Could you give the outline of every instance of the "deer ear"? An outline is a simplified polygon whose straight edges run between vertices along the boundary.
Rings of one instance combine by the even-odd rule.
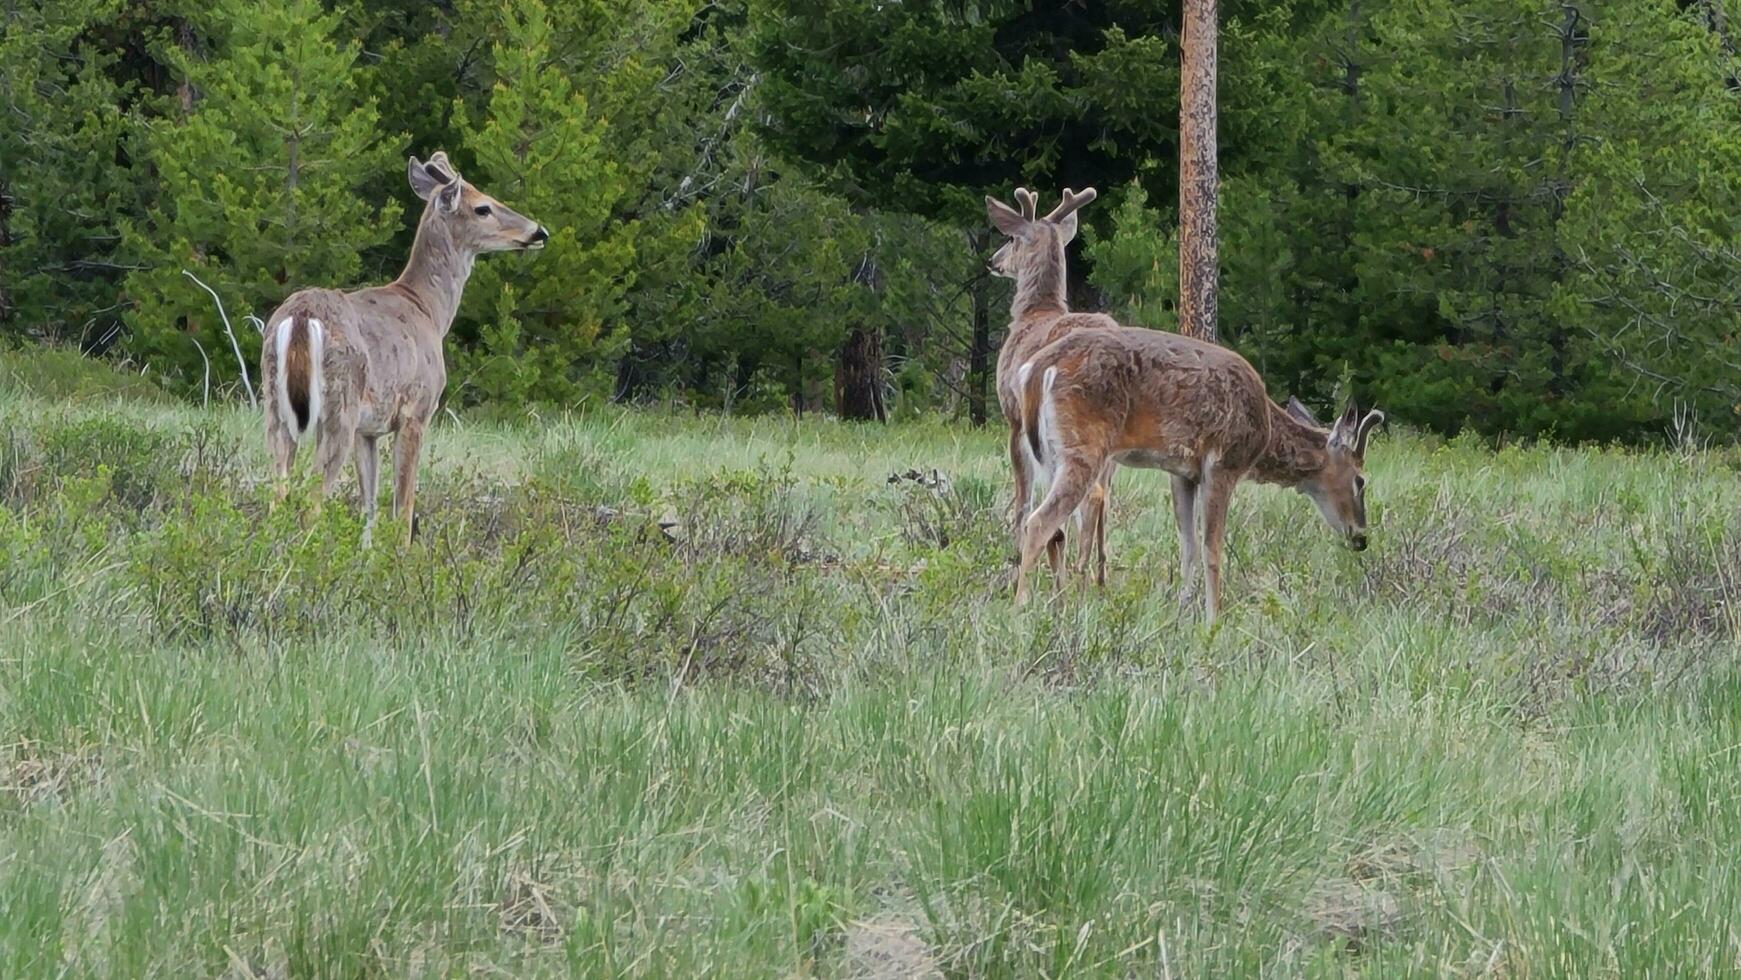
[[[1351,399],[1331,429],[1327,444],[1331,447],[1338,447],[1350,450],[1354,448],[1360,418],[1356,404]]]
[[[1357,456],[1363,457],[1367,444],[1368,437],[1386,418],[1382,411],[1372,410],[1360,421],[1354,445],[1354,451]]]
[[[407,171],[408,182],[418,198],[427,201],[431,196],[443,183],[432,176],[423,162],[419,161],[417,157],[412,156],[408,158]]]
[[[462,180],[454,179],[442,185],[436,192],[435,199],[438,208],[445,213],[452,213],[458,210],[463,186]]]
[[[1029,225],[1019,212],[988,195],[985,199],[988,218],[993,226],[1006,235],[1016,237],[1024,233]]]
[[[1073,211],[1056,224],[1062,236],[1062,241],[1066,245],[1073,241],[1078,232],[1078,221],[1077,214]]]
[[[460,179],[461,176],[455,167],[451,164],[445,151],[438,151],[427,161],[426,166],[432,169],[432,175],[444,183]]]
[[[1306,406],[1295,397],[1290,395],[1285,408],[1286,413],[1296,420],[1316,428],[1322,428],[1322,426]]]

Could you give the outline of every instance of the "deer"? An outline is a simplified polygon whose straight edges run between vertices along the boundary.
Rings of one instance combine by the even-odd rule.
[[[412,190],[425,203],[404,272],[390,284],[347,291],[307,287],[288,296],[265,323],[261,366],[266,441],[277,486],[274,503],[281,502],[299,446],[312,440],[314,465],[321,477],[320,501],[332,495],[348,451],[353,456],[360,484],[365,545],[371,538],[378,506],[378,439],[393,434],[393,513],[404,525],[407,544],[412,538],[417,471],[423,440],[447,383],[443,346],[477,255],[493,252],[541,250],[549,240],[547,229],[466,182],[442,151],[425,162],[409,156],[406,174]]]
[[[1100,313],[1071,313],[1066,300],[1066,248],[1078,232],[1077,210],[1095,200],[1098,193],[1092,186],[1078,193],[1067,187],[1058,206],[1044,217],[1037,217],[1037,195],[1023,186],[1015,189],[1016,209],[988,195],[984,201],[991,225],[1009,238],[987,262],[991,274],[1016,282],[1008,330],[997,361],[996,385],[1000,409],[1009,428],[1009,450],[1014,478],[1013,529],[1019,554],[1023,525],[1033,505],[1039,467],[1023,435],[1017,367],[1063,335],[1081,329],[1119,327],[1115,319]],[[1091,551],[1098,556],[1094,573],[1097,584],[1105,583],[1104,521],[1100,519],[1109,493],[1113,466],[1109,465],[1091,489],[1092,505],[1078,513],[1079,549],[1078,566],[1086,573]],[[1065,543],[1061,528],[1048,543],[1047,554],[1054,574],[1060,573]]]
[[[1296,399],[1284,408],[1271,400],[1257,371],[1233,350],[1176,334],[1127,326],[1073,331],[1050,344],[1018,368],[1023,433],[1034,458],[1050,478],[1050,493],[1024,524],[1015,592],[1018,605],[1028,601],[1027,576],[1062,524],[1071,514],[1097,505],[1089,498],[1108,463],[1168,471],[1181,549],[1182,580],[1188,598],[1201,563],[1204,579],[1205,620],[1212,626],[1220,610],[1224,539],[1231,496],[1242,479],[1290,487],[1312,500],[1325,524],[1355,552],[1368,548],[1364,466],[1368,437],[1385,415],[1376,409],[1362,416],[1353,400],[1330,428],[1321,427]]]

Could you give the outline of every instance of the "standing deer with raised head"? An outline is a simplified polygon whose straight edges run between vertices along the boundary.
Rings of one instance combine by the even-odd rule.
[[[1376,410],[1362,417],[1353,402],[1330,430],[1316,425],[1296,400],[1285,410],[1269,399],[1259,375],[1244,358],[1231,350],[1170,333],[1122,327],[1080,331],[1061,337],[1019,368],[1024,432],[1034,456],[1052,476],[1050,493],[1023,527],[1016,597],[1027,600],[1026,576],[1065,519],[1089,503],[1089,494],[1108,463],[1169,471],[1186,589],[1194,583],[1198,561],[1204,566],[1206,617],[1212,623],[1220,608],[1223,547],[1228,509],[1234,488],[1244,478],[1293,487],[1313,500],[1325,522],[1356,551],[1367,547],[1363,465],[1368,435],[1384,416]]]
[[[997,360],[996,383],[1000,408],[1010,429],[1009,448],[1015,481],[1013,527],[1019,549],[1024,523],[1031,508],[1039,467],[1023,435],[1017,367],[1070,331],[1118,326],[1115,320],[1103,314],[1070,312],[1066,299],[1066,248],[1078,231],[1077,210],[1098,197],[1094,187],[1077,193],[1066,187],[1060,204],[1044,218],[1037,217],[1037,197],[1026,188],[1016,188],[1017,209],[991,197],[986,198],[987,215],[994,227],[1010,238],[988,261],[991,273],[1016,282],[1008,331]],[[1111,465],[1090,491],[1097,505],[1079,513],[1079,563],[1086,567],[1093,547],[1100,543],[1096,579],[1104,585],[1103,523],[1084,523],[1102,513],[1111,477]],[[1061,529],[1046,544],[1053,573],[1060,571],[1064,542]]]
[[[476,256],[486,252],[541,249],[550,237],[544,228],[466,183],[441,151],[427,162],[409,158],[407,173],[413,191],[426,202],[405,270],[393,283],[346,292],[321,288],[302,289],[288,297],[267,320],[261,363],[266,439],[281,497],[299,445],[313,436],[315,465],[322,477],[322,498],[331,495],[348,451],[355,457],[365,518],[365,541],[371,534],[377,508],[379,437],[393,433],[393,512],[404,522],[408,541],[413,523],[416,473],[423,438],[447,381],[443,348]]]

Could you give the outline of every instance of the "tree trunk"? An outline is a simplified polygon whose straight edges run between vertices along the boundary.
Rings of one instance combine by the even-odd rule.
[[[969,352],[968,393],[969,412],[971,424],[976,427],[985,426],[987,419],[987,396],[991,347],[990,340],[990,316],[989,303],[992,283],[988,274],[979,272],[970,289],[972,313],[972,331]],[[982,252],[983,241],[976,238],[975,247]]]
[[[873,327],[854,326],[840,350],[836,375],[837,413],[841,419],[886,422],[887,415],[883,392],[881,343],[877,331]]]
[[[1218,185],[1216,80],[1217,66],[1217,0],[1184,0],[1180,125],[1179,234],[1180,329],[1186,335],[1213,343],[1217,338],[1217,191]]]
[[[871,324],[860,324],[853,327],[842,346],[837,360],[836,391],[837,414],[843,419],[886,422],[887,418],[883,381],[883,361],[880,328]],[[856,285],[876,293],[881,283],[880,270],[874,254],[866,253],[852,275]]]
[[[618,361],[612,401],[616,403],[622,403],[633,399],[639,388],[639,377],[634,365],[635,346],[632,340]]]
[[[194,56],[196,47],[194,29],[189,19],[181,18],[177,25],[177,42],[182,51],[190,57]],[[196,93],[190,81],[184,78],[177,86],[177,99],[182,119],[192,114],[196,98]]]

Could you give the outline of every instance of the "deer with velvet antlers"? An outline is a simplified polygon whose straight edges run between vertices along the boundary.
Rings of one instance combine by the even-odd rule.
[[[372,531],[377,508],[378,438],[393,433],[393,491],[395,515],[404,522],[408,541],[413,527],[416,472],[425,431],[437,408],[446,380],[443,345],[476,257],[485,252],[542,249],[549,237],[546,229],[465,182],[441,151],[424,163],[411,156],[406,172],[412,189],[425,204],[406,267],[393,283],[346,292],[321,288],[302,289],[288,297],[267,320],[261,364],[266,437],[281,498],[299,445],[312,439],[324,498],[332,493],[348,451],[355,457],[365,518],[365,542]]]
[[[1013,192],[1018,206],[1013,208],[989,196],[985,200],[988,217],[996,229],[1010,238],[988,261],[991,273],[1015,281],[1010,324],[997,361],[996,384],[1000,408],[1010,430],[1009,449],[1015,484],[1013,524],[1018,550],[1037,484],[1040,466],[1023,434],[1018,368],[1053,341],[1077,329],[1117,327],[1117,322],[1104,314],[1070,312],[1066,300],[1066,248],[1078,231],[1077,210],[1096,199],[1097,191],[1090,187],[1079,193],[1065,188],[1061,203],[1044,217],[1037,217],[1037,196],[1024,187]],[[1086,569],[1092,551],[1097,557],[1095,579],[1104,585],[1105,566],[1102,518],[1112,470],[1110,464],[1090,488],[1090,504],[1076,513],[1079,536],[1078,563]],[[1047,540],[1047,553],[1054,574],[1060,573],[1065,542],[1061,527]]]
[[[1352,401],[1333,426],[1322,428],[1295,399],[1285,409],[1271,401],[1257,372],[1243,357],[1228,349],[1167,332],[1117,327],[1077,331],[1047,346],[1018,369],[1023,432],[1033,456],[1051,479],[1049,495],[1023,526],[1016,595],[1018,603],[1027,600],[1026,577],[1061,524],[1080,508],[1096,506],[1089,496],[1109,463],[1166,470],[1170,475],[1185,587],[1190,591],[1202,564],[1206,618],[1212,623],[1220,608],[1223,543],[1233,489],[1243,479],[1292,487],[1312,500],[1326,524],[1356,551],[1367,548],[1364,463],[1368,437],[1385,416],[1376,410],[1362,416]]]

